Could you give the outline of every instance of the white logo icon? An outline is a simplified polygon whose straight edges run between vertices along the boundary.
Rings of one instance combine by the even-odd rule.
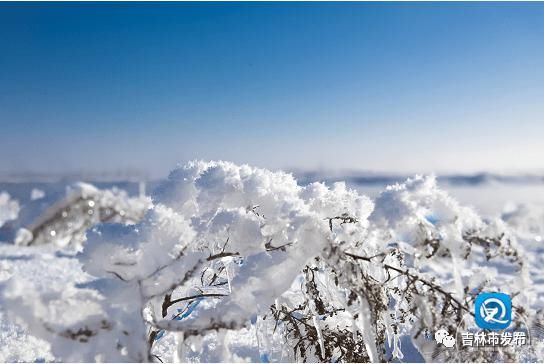
[[[449,335],[449,334],[446,330],[442,329],[441,329],[436,332],[434,336],[436,341],[439,344],[443,344],[446,348],[451,348],[455,345],[455,341],[456,342],[454,337]]]
[[[480,315],[486,322],[503,324],[508,323],[508,320],[504,320],[506,313],[506,308],[503,302],[496,298],[487,298],[483,303],[480,308]],[[487,306],[492,303],[491,307]],[[496,316],[500,316],[497,319]]]

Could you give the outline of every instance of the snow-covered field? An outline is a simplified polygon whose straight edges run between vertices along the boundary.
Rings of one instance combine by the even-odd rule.
[[[0,362],[87,361],[273,361],[388,360],[415,361],[435,359],[456,360],[460,357],[429,352],[429,343],[413,338],[418,328],[452,327],[454,319],[429,307],[427,314],[419,309],[430,304],[461,310],[451,298],[433,298],[434,288],[420,279],[413,286],[422,298],[414,298],[409,277],[427,277],[468,307],[473,289],[498,290],[514,295],[514,303],[528,312],[524,319],[540,324],[544,301],[544,184],[488,182],[468,186],[419,177],[392,187],[365,183],[299,185],[290,175],[228,164],[199,163],[175,170],[167,181],[147,186],[152,204],[137,183],[111,184],[72,186],[68,194],[63,183],[0,183],[0,257]],[[534,336],[533,347],[515,357],[503,356],[502,360],[542,360],[542,337]],[[352,348],[362,355],[350,357],[334,339],[353,337]],[[377,287],[384,290],[374,296],[366,294]],[[345,260],[343,253],[364,259]],[[401,273],[392,278],[388,267]],[[406,285],[403,295],[394,289]],[[199,296],[191,301],[182,297]]]

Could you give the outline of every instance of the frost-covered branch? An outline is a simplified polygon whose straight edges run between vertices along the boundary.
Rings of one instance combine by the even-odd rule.
[[[47,292],[15,278],[0,289],[10,315],[26,322],[33,333],[51,343],[56,359],[70,361],[148,361],[166,359],[154,352],[157,346],[170,344],[173,357],[183,360],[210,354],[204,342],[215,340],[213,361],[239,360],[228,348],[226,335],[256,330],[258,350],[269,360],[350,362],[392,361],[403,357],[399,338],[408,336],[415,347],[424,355],[426,344],[421,337],[422,331],[463,327],[466,318],[472,315],[472,299],[478,292],[500,288],[519,293],[512,298],[521,318],[532,318],[530,278],[521,262],[524,254],[511,229],[504,222],[483,220],[471,209],[460,205],[437,186],[434,177],[417,177],[389,187],[373,201],[340,183],[329,186],[317,182],[301,187],[291,175],[223,162],[194,162],[175,170],[153,196],[153,204],[139,223],[131,225],[103,223],[86,232],[82,252],[76,257],[92,281],[73,287],[58,287]],[[500,277],[490,263],[510,264],[513,271],[521,277],[516,286]],[[477,360],[485,357],[457,357],[451,352],[452,360]],[[67,318],[58,315],[59,310],[68,313]]]

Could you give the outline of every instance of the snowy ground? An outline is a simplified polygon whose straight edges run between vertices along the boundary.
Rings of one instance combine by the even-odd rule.
[[[444,185],[444,188],[465,205],[473,205],[482,216],[502,216],[507,223],[514,224],[525,234],[522,241],[527,252],[526,257],[530,273],[536,286],[540,308],[544,307],[544,204],[544,184],[511,184],[489,183],[473,186]],[[5,242],[0,244],[0,285],[13,276],[25,277],[34,281],[40,286],[46,287],[52,282],[70,285],[88,282],[91,277],[83,271],[73,252],[46,246],[32,247],[21,247]],[[41,362],[54,360],[47,343],[28,334],[22,326],[7,319],[0,306],[0,362]],[[0,192],[5,191],[11,195],[12,201],[17,200],[21,221],[29,222],[64,193],[64,184],[0,184]],[[259,339],[254,325],[248,329],[229,336],[226,340],[231,343],[231,351],[239,354],[239,360],[266,361],[256,348]],[[8,240],[17,224],[22,222],[8,222],[14,207],[12,202],[10,211],[5,210],[0,212],[0,218],[4,219],[5,225],[0,231],[0,239]],[[175,339],[174,334],[163,337],[156,350],[161,357],[168,361],[173,360],[172,353],[166,350]],[[374,198],[384,187],[377,185],[356,185],[356,189]],[[139,190],[137,184],[125,184],[121,186],[133,195]],[[198,358],[202,361],[215,361],[211,350],[210,356]],[[418,356],[411,356],[412,360],[417,360]],[[5,195],[2,202],[7,206]]]
[[[90,277],[81,270],[80,264],[70,255],[65,255],[58,252],[52,247],[19,247],[8,244],[0,244],[0,282],[4,282],[14,275],[28,277],[44,286],[60,280],[68,284],[85,282]],[[0,362],[36,362],[53,360],[47,343],[28,334],[18,325],[8,322],[5,317],[5,313],[0,310]]]

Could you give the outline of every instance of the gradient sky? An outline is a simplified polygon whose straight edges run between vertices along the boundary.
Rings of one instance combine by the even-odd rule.
[[[233,160],[271,168],[319,168],[411,172],[531,171],[544,169],[544,3],[348,3],[208,4],[0,3],[0,172],[112,171],[129,168],[143,169],[153,176],[162,176],[179,162],[197,158]]]

